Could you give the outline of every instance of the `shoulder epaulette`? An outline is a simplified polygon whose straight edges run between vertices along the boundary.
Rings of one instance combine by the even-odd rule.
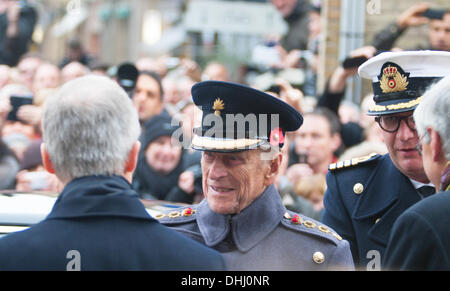
[[[179,223],[183,223],[191,221],[196,219],[195,215],[196,213],[196,208],[193,204],[192,206],[178,208],[174,210],[165,212],[162,213],[154,216],[154,218],[158,220],[161,223],[166,224]]]
[[[314,235],[319,236],[331,241],[337,246],[341,240],[342,242],[342,237],[338,235],[335,231],[328,227],[308,217],[293,212],[288,210],[285,214],[282,220],[283,225],[295,230],[309,233]]]
[[[372,153],[366,156],[355,158],[348,160],[342,161],[335,163],[330,164],[328,168],[330,172],[339,169],[346,168],[358,165],[375,160],[376,159],[382,156],[376,153]]]

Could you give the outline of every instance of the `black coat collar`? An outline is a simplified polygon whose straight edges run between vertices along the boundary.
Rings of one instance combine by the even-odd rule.
[[[84,217],[103,216],[119,216],[153,220],[147,212],[145,208],[138,198],[137,194],[132,188],[128,181],[122,177],[118,176],[88,176],[77,178],[68,183],[58,198],[52,210],[47,219]]]

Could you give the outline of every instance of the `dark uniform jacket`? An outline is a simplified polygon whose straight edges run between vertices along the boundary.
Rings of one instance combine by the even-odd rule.
[[[128,182],[122,177],[90,176],[76,179],[68,184],[57,200],[51,212],[46,219],[26,230],[8,235],[0,239],[0,270],[56,270],[63,271],[72,266],[71,259],[75,259],[74,251],[78,253],[79,269],[84,270],[224,270],[224,262],[220,254],[160,224],[149,215]]]
[[[333,228],[345,239],[349,241],[356,265],[365,269],[370,261],[374,259],[382,260],[392,227],[397,218],[409,207],[420,200],[419,195],[408,178],[395,167],[388,154],[382,156],[373,154],[372,155],[330,165],[330,170],[327,176],[327,189],[324,199],[325,210],[322,219],[323,223]],[[377,251],[380,257],[375,256],[373,251]]]
[[[384,258],[383,266],[387,269],[416,270],[443,270],[450,271],[450,233],[449,229],[450,221],[450,191],[445,191],[429,197],[414,205],[402,214],[394,225],[387,249]]]
[[[353,264],[348,243],[344,240],[333,230],[313,220],[286,210],[281,201],[280,195],[272,184],[254,202],[239,213],[234,215],[224,215],[215,213],[209,207],[205,199],[199,204],[177,210],[158,217],[162,223],[200,242],[221,252],[224,257],[228,270],[245,270],[249,271],[270,270],[353,270]]]

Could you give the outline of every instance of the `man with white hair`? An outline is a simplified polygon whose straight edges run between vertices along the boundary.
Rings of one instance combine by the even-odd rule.
[[[55,174],[64,185],[64,189],[58,198],[51,212],[46,219],[26,230],[8,235],[0,239],[0,270],[223,270],[224,263],[219,253],[211,250],[161,225],[149,215],[130,184],[132,172],[135,168],[140,145],[138,140],[140,129],[137,112],[127,94],[114,82],[104,77],[94,76],[87,76],[69,82],[47,100],[43,116],[43,142],[41,149],[44,167],[51,173]]]
[[[384,264],[386,268],[409,270],[450,270],[450,234],[448,230],[450,220],[450,120],[448,114],[450,110],[450,76],[447,76],[423,96],[423,100],[414,113],[414,119],[420,139],[417,149],[423,158],[424,171],[430,179],[442,192],[425,199],[407,210],[400,216],[394,225],[385,255],[386,262]],[[426,239],[416,239],[422,237]]]

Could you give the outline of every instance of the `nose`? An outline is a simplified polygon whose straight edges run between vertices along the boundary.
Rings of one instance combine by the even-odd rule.
[[[225,177],[227,175],[227,171],[225,166],[221,160],[222,159],[216,158],[211,164],[209,170],[209,175],[208,175],[210,179],[215,180]]]
[[[397,137],[402,141],[407,141],[415,137],[417,137],[417,133],[416,131],[409,128],[406,122],[406,120],[401,120],[399,128],[397,133]]]
[[[303,149],[308,150],[312,147],[313,143],[313,139],[312,139],[311,135],[306,135],[301,138],[301,144]]]

